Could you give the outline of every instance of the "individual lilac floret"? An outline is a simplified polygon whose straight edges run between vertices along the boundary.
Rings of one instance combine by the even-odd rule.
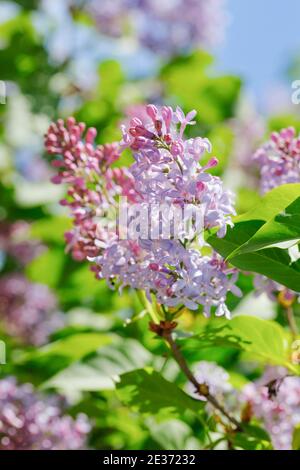
[[[279,132],[275,132],[271,135],[271,139],[256,151],[253,158],[258,164],[260,168],[261,178],[261,191],[263,194],[281,185],[291,183],[300,183],[300,136],[296,137],[296,132],[294,128],[290,127]]]
[[[210,46],[219,42],[223,36],[226,19],[223,0],[167,0],[161,1],[155,0],[102,0],[90,0],[86,5],[95,18],[99,29],[101,33],[115,37],[123,37],[129,33],[144,47],[164,56],[187,52],[194,48]]]
[[[261,379],[256,382],[246,385],[241,395],[241,401],[249,405],[251,414],[256,418],[262,421],[272,440],[273,447],[278,450],[291,450],[292,446],[292,438],[295,427],[300,424],[300,377],[288,376],[288,372],[282,368],[269,368]]]
[[[57,312],[57,302],[54,295],[46,285],[31,283],[21,274],[14,273],[5,276],[0,279],[0,323],[5,332],[23,342],[23,343],[37,346],[46,343],[52,332],[64,326],[62,315]]]
[[[11,377],[0,380],[0,450],[75,450],[85,448],[87,436],[90,430],[90,425],[85,415],[81,414],[74,419],[64,413],[65,404],[63,399],[57,395],[45,396],[36,393],[31,384],[18,385],[14,377]]]

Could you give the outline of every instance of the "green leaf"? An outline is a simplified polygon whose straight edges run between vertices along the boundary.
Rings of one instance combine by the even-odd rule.
[[[272,447],[268,433],[262,428],[256,425],[244,423],[243,428],[246,432],[236,434],[233,439],[233,443],[235,447],[240,447],[246,450],[271,450]]]
[[[112,343],[101,348],[100,352],[91,358],[88,358],[82,362],[78,362],[74,363],[54,376],[43,384],[43,388],[54,388],[64,392],[73,391],[86,391],[109,390],[115,388],[115,381],[116,377],[127,372],[143,367],[150,363],[152,356],[139,342],[133,339],[129,339],[113,336]]]
[[[270,437],[266,431],[262,428],[256,425],[244,423],[243,426],[243,428],[249,436],[251,436],[259,440],[270,442]]]
[[[275,322],[254,317],[241,315],[236,317],[229,321],[220,320],[221,327],[208,330],[202,334],[193,337],[193,339],[198,339],[201,346],[206,347],[220,345],[229,346],[239,349],[248,353],[254,360],[258,360],[264,363],[284,366],[294,373],[300,374],[300,368],[290,362],[291,346],[291,336],[280,325]]]
[[[292,263],[289,255],[287,251],[279,248],[268,248],[260,250],[256,252],[243,254],[230,257],[234,251],[240,248],[242,244],[246,242],[256,231],[254,226],[257,222],[249,222],[237,223],[232,230],[228,230],[227,235],[221,239],[215,236],[209,238],[208,241],[213,247],[217,251],[225,258],[230,258],[231,264],[242,270],[262,274],[295,291],[299,291],[300,279],[300,267],[299,262]]]
[[[274,189],[267,194],[255,208],[242,216],[237,218],[238,223],[253,221],[257,223],[261,222],[262,226],[245,242],[231,253],[229,258],[233,257],[239,254],[247,253],[259,250],[277,244],[288,241],[300,239],[300,184],[287,184]]]
[[[42,375],[46,378],[50,377],[59,371],[67,367],[71,364],[79,360],[105,346],[112,342],[112,338],[106,334],[90,332],[91,333],[85,333],[75,334],[53,342],[34,351],[26,353],[20,356],[17,361],[17,365],[34,369],[38,369]]]
[[[162,449],[171,450],[200,450],[200,444],[198,434],[196,438],[192,429],[185,422],[175,419],[157,423],[154,419],[148,418],[146,425],[148,426],[151,437],[152,436],[153,440],[157,442]]]
[[[222,240],[215,236],[209,237],[208,242],[235,266],[242,270],[260,273],[284,285],[293,290],[298,291],[300,283],[300,263],[292,263],[288,251],[275,246],[286,242],[299,240],[300,236],[300,184],[288,184],[277,188],[267,193],[255,207],[245,214],[235,219],[235,224],[233,228],[228,230],[227,234]]]
[[[287,184],[276,188],[269,192],[263,197],[262,197],[260,202],[248,212],[236,218],[237,222],[241,222],[253,220],[259,220],[263,222],[267,222],[283,211],[291,204],[300,197],[300,184]]]
[[[279,325],[275,322],[271,321],[263,320],[259,318],[250,316],[237,316],[228,322],[228,328],[231,336],[235,337],[240,348],[245,351],[267,363],[282,365],[287,367],[294,371],[295,367],[289,362],[290,346],[290,339],[288,333]],[[223,331],[220,335],[229,335]]]
[[[122,375],[119,383],[117,383],[117,394],[122,403],[140,413],[147,415],[153,415],[157,417],[158,414],[163,417],[180,417],[187,409],[197,413],[202,410],[204,405],[202,401],[194,400],[174,384],[166,380],[157,372],[150,368],[146,368],[133,371]]]
[[[262,440],[258,439],[255,437],[240,433],[238,433],[234,436],[233,440],[233,444],[235,448],[240,448],[246,450],[270,450],[273,448],[272,447],[269,441]]]
[[[300,425],[297,425],[294,430],[293,434],[292,445],[292,449],[295,450],[300,450]]]
[[[57,355],[66,356],[73,360],[77,360],[86,355],[92,352],[97,350],[98,348],[111,343],[112,339],[108,336],[104,334],[91,332],[91,333],[76,334],[54,342],[48,345],[41,348],[37,352],[38,356],[48,356]]]

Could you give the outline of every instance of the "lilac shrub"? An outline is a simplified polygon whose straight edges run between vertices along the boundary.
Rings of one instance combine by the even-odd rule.
[[[128,124],[122,126],[123,139],[120,143],[95,145],[96,129],[88,128],[84,138],[85,127],[83,123],[77,123],[70,117],[65,126],[62,120],[52,124],[46,136],[45,143],[48,153],[56,156],[52,164],[60,170],[53,180],[54,184],[67,183],[67,196],[61,203],[71,209],[74,223],[74,229],[66,234],[68,248],[77,260],[90,259],[98,277],[106,279],[109,285],[121,289],[126,286],[145,291],[148,299],[154,294],[160,304],[170,307],[186,306],[195,310],[202,306],[205,315],[209,316],[212,308],[219,315],[231,316],[225,303],[228,291],[240,296],[240,290],[235,286],[237,271],[228,267],[218,254],[212,252],[204,256],[195,240],[189,240],[183,232],[180,238],[156,238],[121,239],[113,224],[107,223],[111,209],[117,207],[119,195],[126,197],[129,204],[137,203],[148,206],[154,203],[170,203],[181,209],[187,204],[203,207],[204,230],[215,229],[219,237],[225,237],[227,227],[232,225],[231,216],[235,213],[231,191],[224,191],[221,179],[208,173],[219,162],[213,157],[203,166],[198,162],[204,154],[211,151],[211,143],[205,138],[184,139],[185,127],[194,124],[195,110],[185,116],[181,109],[164,106],[158,109],[153,105],[147,105],[144,119],[133,117]],[[115,168],[112,164],[120,158],[124,149],[130,149],[135,162],[128,168]]]
[[[31,384],[18,385],[14,377],[10,377],[0,380],[0,450],[75,450],[85,448],[87,435],[90,430],[90,425],[85,415],[81,414],[74,419],[64,413],[64,408],[65,404],[63,399],[56,395],[50,397],[39,394],[35,392]]]

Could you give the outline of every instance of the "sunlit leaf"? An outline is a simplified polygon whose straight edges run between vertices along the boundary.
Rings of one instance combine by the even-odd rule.
[[[159,414],[165,417],[174,417],[181,416],[187,409],[192,411],[198,413],[202,410],[204,405],[202,401],[194,400],[174,384],[166,380],[157,372],[150,368],[146,368],[127,373],[121,376],[120,381],[117,385],[117,393],[120,400],[126,405],[134,410],[146,415],[151,415],[158,416]]]

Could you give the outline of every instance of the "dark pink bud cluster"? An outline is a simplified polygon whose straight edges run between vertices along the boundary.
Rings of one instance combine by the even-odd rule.
[[[151,238],[150,221],[145,216],[143,223],[148,235],[132,238],[128,235],[123,239],[122,225],[118,227],[107,224],[111,210],[117,206],[118,196],[126,196],[128,203],[138,203],[148,214],[152,204],[169,203],[181,208],[190,203],[195,208],[202,206],[203,223],[193,239],[202,239],[201,234],[205,229],[218,228],[218,236],[223,237],[234,213],[232,193],[224,190],[220,179],[210,174],[208,170],[217,164],[217,159],[213,158],[203,167],[199,161],[204,153],[212,151],[209,139],[198,137],[186,140],[184,134],[186,127],[195,124],[196,111],[192,110],[186,115],[179,107],[175,110],[166,105],[160,108],[149,104],[122,127],[123,138],[119,148],[130,148],[134,162],[129,168],[118,168],[109,166],[114,160],[113,146],[94,147],[91,142],[95,135],[93,131],[87,142],[83,140],[84,126],[69,119],[65,128],[61,121],[50,126],[45,145],[51,153],[61,152],[59,179],[68,183],[68,194],[63,203],[71,209],[74,220],[74,229],[66,235],[68,246],[77,260],[88,258],[96,264],[93,268],[99,278],[104,278],[112,288],[129,286],[134,289],[145,291],[149,300],[155,295],[158,302],[168,307],[177,307],[182,305],[195,310],[201,308],[206,317],[211,314],[231,316],[225,302],[228,291],[240,296],[240,291],[235,285],[238,273],[231,269],[217,256],[203,256],[201,252],[193,248],[193,242],[184,231],[176,238],[173,224],[169,238]],[[159,233],[162,219],[159,215],[153,222]]]
[[[76,122],[72,117],[67,119],[66,124],[61,120],[51,124],[45,137],[45,146],[48,153],[56,156],[52,164],[60,171],[52,180],[55,184],[68,183],[67,197],[61,201],[62,206],[70,207],[74,221],[74,227],[71,231],[66,233],[67,248],[71,251],[74,258],[80,261],[89,257],[96,257],[100,252],[101,244],[105,245],[107,239],[113,238],[114,234],[109,234],[99,226],[99,219],[106,217],[107,212],[114,203],[117,196],[127,196],[132,202],[136,197],[133,184],[133,179],[126,168],[111,168],[111,165],[120,157],[119,144],[113,143],[102,145],[96,145],[95,140],[97,133],[96,129],[90,127],[85,131],[85,124]]]
[[[60,169],[59,174],[54,177],[53,182],[58,184],[64,182],[73,184],[77,187],[82,188],[86,185],[86,177],[90,183],[97,181],[97,178],[103,174],[103,170],[113,162],[119,158],[118,145],[112,144],[95,146],[95,140],[97,133],[96,128],[88,128],[84,137],[85,127],[85,123],[77,123],[73,117],[68,118],[65,126],[63,120],[59,120],[55,123],[51,124],[45,138],[45,146],[48,153],[59,157],[53,160],[52,165]]]

